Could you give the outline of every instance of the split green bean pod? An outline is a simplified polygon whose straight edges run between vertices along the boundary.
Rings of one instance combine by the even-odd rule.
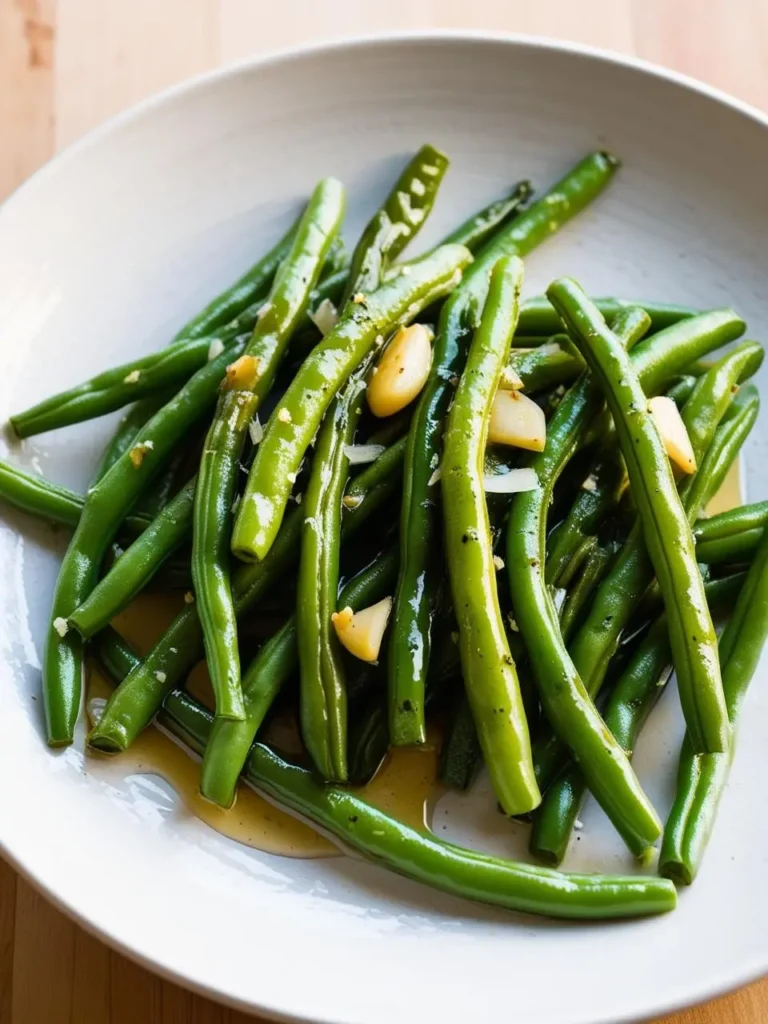
[[[194,502],[192,568],[195,594],[203,629],[206,654],[216,705],[216,716],[241,720],[245,717],[241,688],[237,630],[229,569],[232,510],[240,468],[240,459],[249,427],[261,402],[272,386],[287,346],[317,280],[344,214],[344,188],[336,179],[328,178],[317,184],[298,227],[290,251],[276,273],[269,297],[241,359],[229,369],[218,400],[217,407],[203,447]]]
[[[506,637],[498,596],[490,527],[483,485],[485,450],[490,412],[507,356],[517,316],[523,273],[522,262],[515,256],[500,259],[492,272],[483,314],[471,345],[446,426],[442,476],[446,558],[459,631],[459,645],[465,686],[495,793],[506,815],[529,813],[542,799],[533,772],[529,734],[515,666]]]
[[[393,745],[423,744],[425,737],[423,703],[430,652],[431,622],[434,585],[437,520],[435,471],[438,467],[445,415],[453,392],[453,381],[461,369],[468,339],[480,321],[491,271],[498,259],[507,255],[525,255],[587,206],[609,183],[618,165],[614,158],[602,152],[588,155],[545,195],[502,229],[480,252],[442,309],[435,340],[431,370],[412,419],[405,459],[400,525],[401,563],[393,610],[393,624],[387,654],[390,736]]]
[[[270,418],[250,471],[245,493],[239,507],[232,538],[232,551],[245,560],[264,559],[277,533],[291,492],[291,478],[297,473],[322,419],[335,394],[383,334],[395,324],[412,321],[421,310],[445,294],[456,284],[456,279],[471,258],[469,251],[462,246],[449,245],[440,247],[426,256],[409,264],[409,272],[389,281],[357,303],[351,303],[349,311],[316,347],[301,366],[282,399],[280,412]]]

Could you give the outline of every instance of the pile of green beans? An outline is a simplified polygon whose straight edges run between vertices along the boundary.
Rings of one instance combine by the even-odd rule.
[[[52,747],[72,743],[81,710],[83,670],[91,653],[117,685],[86,738],[89,749],[116,755],[156,723],[201,755],[201,793],[223,809],[235,804],[239,784],[248,784],[378,863],[447,892],[512,909],[566,918],[609,918],[659,913],[675,907],[675,884],[691,884],[699,870],[734,754],[736,720],[768,631],[768,501],[704,516],[752,428],[760,405],[754,378],[765,354],[734,310],[587,296],[573,279],[558,279],[543,295],[522,301],[525,256],[602,195],[620,168],[610,153],[590,153],[538,199],[523,181],[418,256],[407,254],[436,203],[450,161],[428,144],[409,161],[348,254],[341,239],[345,191],[335,178],[319,181],[301,214],[270,251],[175,334],[167,348],[112,368],[10,417],[20,439],[129,408],[83,496],[0,461],[0,502],[72,532],[54,594],[41,676],[47,738]],[[364,789],[394,748],[425,745],[428,725],[441,731],[440,779],[465,791],[485,764],[501,812],[531,820],[531,851],[546,867],[502,861],[457,847],[391,819],[366,801]],[[674,676],[686,724],[675,797],[665,830],[631,765],[635,744],[663,690]],[[660,878],[560,874],[586,793],[591,792],[642,866],[661,837]],[[182,609],[144,657],[138,657],[110,623],[149,587],[168,587],[171,576],[189,586]],[[290,764],[263,742],[268,721],[276,710],[293,718],[304,750],[299,764]],[[212,693],[206,707],[185,690],[188,675],[202,659],[206,661]],[[366,391],[375,385],[407,388],[387,418]],[[685,472],[672,468],[683,437],[693,453]],[[726,622],[718,644],[714,620]]]

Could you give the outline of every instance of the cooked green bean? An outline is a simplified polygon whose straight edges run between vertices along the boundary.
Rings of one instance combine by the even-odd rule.
[[[605,709],[604,722],[628,756],[632,757],[639,732],[662,692],[672,672],[671,655],[666,615],[661,613],[635,652],[612,692]],[[530,846],[532,853],[548,863],[559,864],[564,858],[570,836],[586,795],[587,785],[578,767],[573,764],[552,783],[534,817]],[[738,596],[744,583],[745,573],[706,583],[705,590],[710,609],[714,611],[728,608]]]
[[[765,525],[768,521],[768,502],[760,502],[752,505],[742,506],[696,522],[694,529],[694,537],[696,544],[697,559],[700,563],[713,564],[736,563],[740,561],[750,561],[752,556],[762,537]]]
[[[528,652],[545,714],[558,735],[575,752],[596,797],[632,851],[641,856],[655,841],[661,830],[660,822],[642,790],[623,751],[608,732],[565,648],[552,598],[544,578],[547,511],[556,482],[596,409],[602,406],[599,392],[589,373],[584,373],[563,399],[548,426],[546,447],[528,462],[538,476],[538,488],[515,496],[507,527],[507,566],[515,618]],[[629,331],[625,319],[616,327],[631,338],[635,330],[646,330],[650,320],[642,311],[630,312]]]
[[[140,399],[164,393],[171,387],[177,389],[208,361],[212,344],[207,338],[185,341],[100,374],[82,384],[53,396],[9,419],[18,437],[24,438],[104,415]],[[238,334],[226,335],[226,344],[230,345],[236,341]]]
[[[86,640],[105,627],[146,585],[160,567],[163,561],[187,539],[191,529],[195,487],[193,478],[151,522],[147,528],[121,556],[112,568],[100,581],[85,600],[69,617],[69,622]]]
[[[629,474],[634,499],[643,528],[644,542],[657,576],[667,611],[681,702],[695,748],[713,752],[728,748],[729,731],[716,648],[716,638],[704,597],[702,581],[696,563],[692,534],[661,439],[648,411],[645,394],[624,351],[606,327],[602,316],[575,283],[564,279],[550,286],[548,296],[567,324],[584,357],[606,393]],[[686,595],[687,601],[677,601],[680,594]]]
[[[506,359],[516,319],[523,274],[522,262],[515,256],[500,259],[492,272],[485,306],[470,348],[446,424],[442,478],[446,560],[459,632],[459,645],[465,686],[495,793],[506,815],[528,813],[542,800],[533,772],[529,734],[515,666],[507,641],[498,598],[490,525],[483,486],[485,449],[491,408]],[[424,717],[423,705],[404,709]],[[396,719],[403,715],[403,709],[395,708]],[[389,722],[391,733],[397,726],[397,720]]]
[[[423,697],[430,654],[432,606],[434,595],[437,513],[434,474],[439,462],[445,416],[453,391],[452,381],[461,369],[469,337],[479,322],[487,291],[491,270],[500,256],[526,254],[575,216],[603,191],[615,172],[618,162],[606,153],[593,153],[586,157],[544,196],[502,229],[482,249],[441,311],[434,347],[430,375],[418,401],[409,432],[404,471],[400,526],[401,564],[393,611],[393,625],[388,646],[388,676],[391,740],[397,746],[424,741]]]
[[[375,344],[377,339],[395,323],[410,321],[424,308],[450,290],[471,255],[462,246],[443,246],[426,256],[409,264],[410,273],[387,282],[360,302],[351,304],[351,309],[316,347],[300,368],[283,397],[280,411],[270,419],[249,474],[246,490],[239,507],[232,540],[232,549],[240,558],[253,559],[264,558],[278,531],[291,490],[291,477],[295,474],[334,395]]]
[[[110,754],[128,748],[142,729],[151,721],[168,692],[181,683],[203,653],[202,630],[195,604],[191,603],[182,610],[145,658],[111,697],[100,720],[90,733],[88,743]],[[241,617],[260,600],[298,558],[302,517],[300,506],[286,516],[273,547],[264,561],[240,566],[233,575],[232,584],[236,615]],[[395,476],[402,457],[388,458],[389,450],[355,478],[347,491],[357,500],[344,506],[343,536],[351,536],[363,526],[396,486]]]
[[[347,697],[340,648],[331,619],[336,606],[338,592],[342,497],[348,474],[348,458],[344,449],[353,442],[362,407],[366,385],[365,376],[358,370],[328,411],[318,433],[310,476],[302,505],[303,523],[297,590],[296,618],[300,671],[300,723],[304,743],[319,773],[328,781],[345,782],[347,777]]]
[[[675,801],[666,825],[659,866],[660,873],[683,884],[692,884],[704,854],[727,781],[735,747],[723,754],[695,755],[689,738],[686,734],[681,751]],[[723,684],[730,723],[735,726],[749,685],[756,669],[768,631],[768,538],[764,538],[755,556],[729,622],[720,639],[720,656],[723,667]]]
[[[577,355],[563,347],[562,342],[556,334],[539,347],[530,349],[512,348],[510,352],[510,366],[521,377],[526,394],[533,394],[551,389],[564,384],[569,384],[578,377],[584,368],[583,360]]]
[[[441,748],[439,778],[443,784],[453,789],[461,791],[467,790],[475,779],[482,764],[483,756],[473,715],[466,693],[462,692],[458,697],[453,713],[452,719]]]
[[[430,145],[424,145],[406,166],[382,205],[365,228],[352,258],[347,285],[342,297],[341,308],[357,293],[367,294],[379,287],[385,267],[395,259],[421,228],[433,206],[439,186],[450,162],[444,154]]]
[[[532,196],[531,182],[522,181],[513,187],[509,195],[493,202],[472,216],[443,239],[443,244],[463,244],[472,252],[476,251],[510,220],[518,214],[522,205]]]
[[[140,431],[133,445],[87,493],[83,512],[61,566],[55,592],[43,663],[43,691],[49,744],[62,746],[71,742],[79,710],[82,678],[82,639],[77,631],[69,628],[68,617],[82,602],[95,586],[101,562],[123,519],[161,470],[180,442],[213,405],[229,357],[225,351],[197,372],[169,403],[160,409]]]
[[[430,834],[407,826],[373,808],[353,790],[319,784],[308,771],[287,763],[260,742],[252,746],[242,778],[274,800],[309,819],[350,846],[403,875],[455,895],[516,910],[564,918],[618,918],[666,912],[676,908],[676,889],[667,879],[637,876],[577,875],[494,858],[442,842]],[[158,724],[201,755],[208,743],[213,725],[211,713],[182,690],[175,689],[167,694]],[[116,683],[141,663],[120,636],[109,631],[99,637],[98,654],[108,674]]]
[[[612,298],[599,298],[592,300],[606,320],[610,321],[623,309],[629,307],[638,307],[644,309],[651,319],[651,331],[655,333],[695,314],[699,311],[686,306],[654,302],[649,302]],[[522,304],[517,334],[550,335],[562,330],[562,320],[547,296],[541,295],[529,299]]]
[[[291,616],[279,630],[266,642],[250,665],[243,678],[243,692],[247,716],[243,723],[219,719],[215,721],[205,752],[201,772],[201,791],[204,796],[223,807],[230,806],[234,798],[236,784],[256,735],[279,691],[297,669],[299,660],[298,639],[300,635],[296,616]],[[338,598],[338,608],[349,606],[356,610],[383,598],[391,589],[397,570],[397,552],[388,551],[368,565],[342,588]]]
[[[84,499],[81,495],[39,477],[31,475],[5,462],[0,462],[0,499],[17,508],[41,518],[72,527],[76,526],[82,513]]]
[[[317,281],[334,237],[338,232],[344,212],[344,189],[336,179],[328,178],[317,184],[297,229],[291,249],[278,270],[266,304],[240,359],[229,367],[203,448],[194,500],[192,570],[198,612],[203,626],[205,648],[218,717],[244,720],[236,621],[229,569],[232,511],[245,439],[259,405],[272,386],[289,341]]]

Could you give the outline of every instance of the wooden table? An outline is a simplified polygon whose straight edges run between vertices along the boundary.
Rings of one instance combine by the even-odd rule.
[[[301,0],[272,4],[253,0],[0,0],[0,200],[55,152],[118,111],[153,92],[219,64],[283,46],[345,34],[429,26],[490,28],[567,38],[642,56],[703,79],[757,105],[768,107],[768,12],[765,0],[573,0]],[[215,1024],[251,1020],[163,981],[115,953],[68,920],[0,860],[0,1024]],[[667,1024],[755,1024],[768,1020],[768,980],[709,1005],[667,1018]]]

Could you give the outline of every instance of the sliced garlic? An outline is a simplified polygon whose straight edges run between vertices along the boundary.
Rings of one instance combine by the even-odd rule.
[[[385,351],[378,365],[378,372],[372,376],[367,391],[368,404],[374,415],[380,418],[391,416],[407,406],[421,391],[428,377],[432,361],[431,334],[423,324],[414,324],[409,327],[400,329]]]
[[[258,379],[260,361],[258,357],[246,354],[240,357],[227,367],[223,387],[227,390],[251,390]]]
[[[491,411],[488,438],[490,442],[508,445],[534,451],[541,451],[545,448],[546,434],[546,423],[543,410],[531,399],[518,391],[506,390],[498,390],[494,399]]]
[[[332,615],[332,621],[337,635],[341,643],[352,655],[366,662],[373,662],[377,661],[392,606],[392,599],[388,597],[369,607],[354,613],[349,607]]]
[[[673,400],[666,396],[658,396],[649,400],[648,409],[652,416],[670,460],[685,473],[690,474],[696,471],[696,461],[688,433],[677,406]]]

